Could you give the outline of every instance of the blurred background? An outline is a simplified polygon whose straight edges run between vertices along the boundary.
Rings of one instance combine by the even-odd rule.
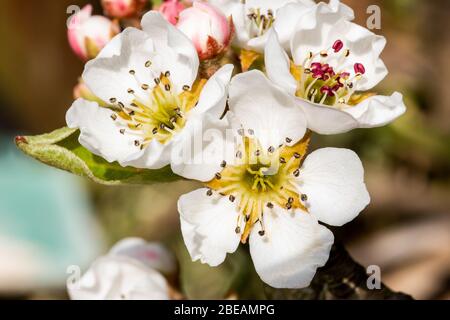
[[[115,242],[124,237],[135,236],[166,242],[177,254],[181,265],[190,263],[179,240],[178,214],[176,210],[176,197],[195,188],[191,182],[180,182],[150,187],[103,187],[39,163],[22,155],[14,146],[13,137],[18,134],[25,135],[40,134],[65,126],[65,113],[73,100],[73,89],[83,69],[83,63],[71,52],[66,35],[67,7],[73,4],[83,6],[87,1],[65,0],[0,0],[0,38],[2,42],[0,53],[0,298],[55,299],[66,298],[65,287],[67,266],[78,265],[83,268]],[[348,134],[330,137],[314,137],[314,147],[335,146],[352,148],[362,158],[366,171],[366,179],[372,198],[371,206],[353,222],[338,230],[336,236],[342,240],[354,258],[363,265],[377,265],[381,267],[382,281],[396,291],[403,291],[418,299],[450,299],[450,93],[446,76],[450,71],[450,32],[450,2],[446,0],[345,0],[355,11],[358,23],[365,25],[369,14],[365,11],[369,5],[378,4],[382,9],[382,30],[373,30],[389,39],[383,58],[391,73],[376,91],[382,95],[397,91],[404,93],[408,110],[407,114],[390,126],[371,130],[356,130]],[[229,294],[229,287],[218,287],[214,272],[195,265],[181,270],[203,270],[206,283],[201,290],[189,288],[192,298],[222,298]],[[257,294],[243,292],[234,292],[241,298],[260,298]],[[101,14],[101,4],[93,0],[95,14]],[[247,279],[255,277],[251,269]]]

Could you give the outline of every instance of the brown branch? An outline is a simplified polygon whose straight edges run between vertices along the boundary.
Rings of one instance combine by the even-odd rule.
[[[414,298],[406,294],[393,291],[383,284],[380,289],[369,290],[367,287],[367,280],[369,276],[366,273],[366,269],[362,266],[354,261],[349,254],[341,244],[335,244],[331,251],[329,260],[325,266],[319,269],[309,288],[297,290],[280,290],[266,287],[266,295],[268,299],[281,300],[281,299],[292,300],[326,300],[343,299],[366,300],[410,300]]]

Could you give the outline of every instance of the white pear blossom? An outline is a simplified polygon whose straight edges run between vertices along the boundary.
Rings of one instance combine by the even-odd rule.
[[[72,300],[167,300],[170,298],[169,291],[169,286],[163,274],[171,274],[176,268],[174,257],[162,245],[155,243],[146,243],[144,240],[135,238],[128,238],[115,245],[108,254],[97,259],[85,273],[81,278],[67,284],[68,293]]]
[[[309,285],[317,269],[326,263],[334,238],[332,232],[317,221],[336,226],[340,226],[354,219],[368,204],[370,199],[364,183],[364,171],[358,156],[350,150],[330,148],[320,149],[305,157],[309,139],[305,134],[306,122],[303,110],[297,106],[295,98],[274,85],[259,71],[251,71],[234,76],[230,86],[229,111],[224,121],[228,121],[234,133],[233,148],[228,148],[219,169],[205,187],[182,196],[178,203],[184,240],[192,258],[213,266],[221,264],[229,253],[233,253],[241,243],[249,242],[251,255],[256,269],[262,280],[275,288],[301,288]],[[197,174],[204,177],[199,167]]]
[[[388,72],[380,56],[386,44],[385,38],[374,34],[365,28],[349,21],[340,14],[331,12],[323,4],[304,15],[297,25],[291,40],[290,52],[286,53],[278,40],[276,31],[271,30],[268,35],[269,39],[265,51],[265,63],[268,77],[290,94],[297,97],[298,105],[304,110],[308,124],[308,128],[320,134],[334,134],[343,133],[356,128],[369,128],[383,126],[393,121],[406,111],[402,95],[396,92],[390,96],[380,96],[368,92],[382,80]]]
[[[225,65],[214,74],[208,81],[196,81],[198,73],[199,61],[196,50],[191,41],[180,31],[164,19],[160,13],[151,11],[142,18],[142,30],[127,28],[110,42],[101,52],[97,58],[87,63],[82,77],[84,82],[93,94],[110,105],[106,107],[81,99],[76,100],[67,113],[66,120],[69,127],[81,129],[79,142],[93,153],[111,162],[117,161],[123,166],[131,166],[139,168],[158,169],[172,163],[172,168],[175,173],[181,173],[185,169],[183,164],[174,165],[172,155],[185,146],[196,132],[220,125],[219,119],[225,108],[228,84],[232,73],[233,65]]]
[[[237,47],[258,52],[263,53],[268,36],[267,31],[273,27],[277,32],[284,47],[287,49],[295,26],[299,20],[301,20],[303,15],[317,7],[314,1],[310,0],[210,0],[209,2],[220,8],[227,15],[232,17],[235,26],[236,34],[234,43]],[[330,0],[329,4],[320,3],[320,6],[324,6],[331,12],[336,12],[349,19],[354,19],[353,10],[347,6],[342,4],[337,0]]]

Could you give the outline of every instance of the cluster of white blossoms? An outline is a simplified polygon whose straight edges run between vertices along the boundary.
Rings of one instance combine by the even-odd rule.
[[[354,15],[350,8],[336,0],[317,4],[310,0],[211,0],[208,4],[221,11],[234,25],[233,49],[252,50],[264,56],[265,65],[258,70],[239,73],[233,65],[224,65],[208,80],[199,77],[199,53],[191,39],[156,11],[150,11],[142,18],[142,29],[128,28],[112,39],[96,58],[87,63],[83,75],[83,82],[104,104],[78,99],[67,113],[68,127],[80,129],[80,144],[108,161],[138,168],[157,169],[170,165],[174,173],[186,178],[203,182],[205,187],[180,197],[178,203],[183,237],[191,258],[214,267],[220,265],[229,253],[236,251],[240,243],[248,243],[256,271],[264,282],[275,288],[301,288],[309,285],[317,270],[327,262],[334,239],[332,232],[323,225],[341,226],[353,220],[370,202],[361,161],[354,152],[346,149],[324,148],[307,154],[311,133],[338,134],[357,128],[379,127],[390,123],[405,112],[402,95],[378,96],[369,91],[388,74],[380,55],[386,43],[385,39],[352,22]],[[196,35],[191,24],[187,28],[183,19],[183,28]],[[179,154],[187,149],[189,153],[188,160]]]

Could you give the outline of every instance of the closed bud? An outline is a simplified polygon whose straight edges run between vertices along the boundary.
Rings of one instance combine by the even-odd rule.
[[[176,25],[178,21],[181,10],[182,12],[185,8],[185,7],[180,1],[176,0],[167,0],[160,6],[159,11],[171,24]]]
[[[103,0],[101,1],[105,14],[108,16],[119,19],[135,17],[140,15],[146,4],[148,0]]]
[[[180,13],[180,17],[177,26],[183,33],[191,39],[199,55],[201,60],[210,59],[225,51],[225,49],[229,46],[232,36],[232,24],[222,12],[217,8],[207,3],[196,1],[191,8],[186,9]]]
[[[85,61],[95,58],[101,50],[120,30],[117,24],[105,17],[101,16],[92,16],[92,5],[87,5],[79,12],[72,16],[68,28],[68,39],[71,47],[75,54]]]

